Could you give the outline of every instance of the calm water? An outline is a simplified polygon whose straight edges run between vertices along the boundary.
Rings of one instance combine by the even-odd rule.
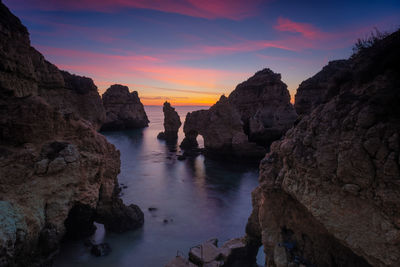
[[[118,178],[120,183],[129,187],[122,190],[122,198],[125,204],[135,203],[142,209],[145,215],[145,223],[143,228],[122,234],[106,233],[102,225],[98,225],[98,230],[93,238],[98,242],[108,242],[113,250],[111,254],[105,257],[97,258],[91,255],[84,246],[82,241],[71,242],[63,244],[60,254],[55,262],[55,266],[163,266],[181,250],[186,256],[189,248],[213,237],[217,237],[221,243],[230,238],[243,236],[247,219],[251,211],[251,192],[257,185],[258,171],[256,166],[223,163],[200,156],[182,161],[176,160],[176,154],[180,152],[178,145],[174,146],[178,151],[170,152],[172,146],[167,146],[164,141],[157,140],[156,136],[163,128],[163,118],[162,107],[156,106],[146,106],[146,112],[151,122],[148,128],[140,130],[106,133],[107,139],[121,151],[121,172]],[[187,112],[200,109],[203,107],[176,107],[183,123]],[[180,128],[178,144],[183,138],[182,127]],[[149,212],[148,207],[156,207],[157,211]],[[169,223],[163,223],[166,218]],[[198,140],[201,145],[203,140]]]

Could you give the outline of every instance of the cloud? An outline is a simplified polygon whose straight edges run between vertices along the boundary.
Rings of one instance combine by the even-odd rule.
[[[322,38],[327,36],[327,34],[319,30],[311,24],[295,22],[289,19],[281,17],[279,17],[277,23],[278,24],[273,27],[277,30],[280,31],[296,33],[299,33],[306,38],[311,39]]]
[[[63,0],[54,0],[50,1],[40,0],[33,0],[29,1],[19,0],[13,0],[9,5],[16,8],[23,9],[32,8],[42,10],[69,10],[73,11],[80,10],[85,10],[101,12],[112,12],[128,8],[147,9],[170,13],[175,13],[188,16],[209,19],[221,19],[241,20],[258,14],[258,8],[264,0],[253,0],[251,1],[243,0],[158,0],[148,1],[150,0],[71,0],[67,1]]]

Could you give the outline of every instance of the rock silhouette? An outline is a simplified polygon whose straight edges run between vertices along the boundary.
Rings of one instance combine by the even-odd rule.
[[[129,88],[126,86],[116,84],[109,87],[106,91],[102,96],[103,103],[106,113],[106,119],[104,123],[101,128],[102,131],[117,130],[121,130],[141,128],[148,126],[149,121],[145,112],[143,104],[140,101],[137,91],[129,92]]]
[[[157,138],[162,139],[164,139],[168,141],[175,141],[178,137],[178,131],[182,123],[181,124],[180,118],[178,114],[168,101],[167,103],[167,101],[163,104],[164,122],[164,132],[160,132],[157,137]]]

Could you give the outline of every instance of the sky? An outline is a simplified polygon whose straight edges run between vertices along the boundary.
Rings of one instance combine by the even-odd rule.
[[[376,28],[382,31],[394,31],[400,27],[400,0],[333,1],[321,0],[148,0],[3,0],[13,13],[19,17],[30,32],[31,43],[51,62],[66,71],[93,78],[101,94],[111,85],[116,83],[128,86],[131,91],[137,90],[144,105],[160,105],[166,100],[175,105],[211,105],[223,94],[227,95],[241,82],[246,80],[259,70],[267,67],[282,75],[282,79],[287,85],[293,101],[298,84],[316,73],[331,60],[347,58],[351,55],[353,45],[358,38],[363,37]]]

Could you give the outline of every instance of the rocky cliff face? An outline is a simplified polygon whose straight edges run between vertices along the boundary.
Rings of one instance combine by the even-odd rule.
[[[226,156],[254,158],[261,157],[267,152],[264,148],[253,143],[248,142],[248,139],[243,130],[243,125],[238,112],[229,102],[225,96],[221,96],[220,100],[208,110],[195,111],[187,114],[184,126],[185,138],[181,145],[183,148],[197,146],[196,136],[199,134],[203,136],[205,149],[214,154],[218,154]]]
[[[15,16],[0,2],[0,169],[0,266],[34,266],[48,260],[56,253],[60,240],[65,236],[81,236],[93,233],[93,221],[103,222],[107,229],[117,231],[135,228],[143,223],[143,213],[134,205],[127,207],[118,199],[116,187],[120,164],[118,151],[101,135],[96,132],[96,128],[100,125],[104,115],[99,96],[92,80],[62,72],[45,60],[41,54],[31,47],[27,30]]]
[[[102,96],[103,105],[106,111],[106,120],[102,126],[100,130],[119,130],[140,128],[147,127],[149,122],[142,103],[141,103],[136,91],[129,93],[129,87],[115,84],[111,86]]]
[[[288,266],[293,263],[313,264],[319,266],[397,266],[400,261],[400,174],[399,170],[400,96],[400,32],[398,31],[348,60],[331,63],[315,76],[302,83],[296,98],[296,107],[299,113],[303,115],[300,121],[286,133],[285,138],[272,144],[271,150],[262,161],[260,165],[260,184],[253,194],[253,211],[247,226],[248,237],[263,244],[267,257],[267,262],[273,266]]]
[[[168,101],[163,104],[164,122],[164,132],[160,132],[157,138],[174,141],[178,138],[178,131],[182,123],[181,124],[180,118],[178,114]]]
[[[268,145],[273,141],[279,139],[293,124],[297,117],[296,113],[290,102],[290,96],[286,84],[281,81],[281,75],[275,73],[269,69],[265,69],[258,72],[246,81],[238,85],[235,89],[229,96],[229,102],[236,108],[239,113],[244,126],[245,132],[249,135],[249,140],[264,145]]]
[[[72,75],[67,72],[59,71],[57,67],[45,60],[43,56],[30,45],[29,34],[27,30],[16,17],[11,14],[4,6],[1,11],[1,26],[0,31],[1,37],[1,41],[0,58],[1,56],[0,68],[2,72],[0,79],[0,85],[4,91],[8,91],[18,97],[39,96],[44,99],[62,114],[74,114],[86,120],[98,129],[105,118],[105,113],[96,87],[91,79]]]

